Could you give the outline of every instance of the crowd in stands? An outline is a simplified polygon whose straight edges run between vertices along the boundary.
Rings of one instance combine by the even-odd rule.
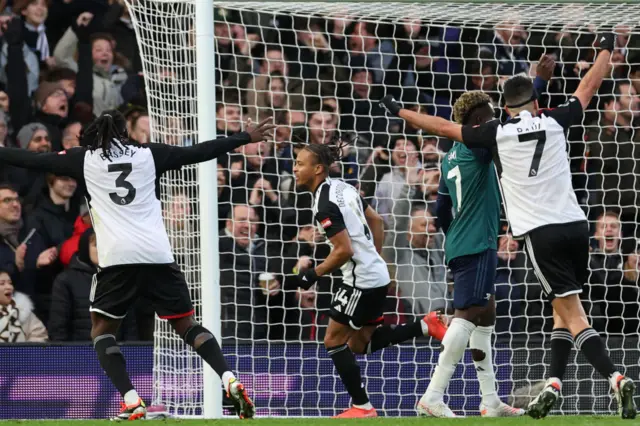
[[[240,340],[321,340],[327,323],[332,290],[341,280],[338,273],[322,278],[310,290],[300,290],[294,270],[315,265],[327,256],[330,249],[313,224],[310,194],[296,191],[292,170],[295,154],[306,144],[348,142],[331,174],[353,184],[384,218],[386,230],[383,254],[392,275],[385,321],[398,324],[433,310],[451,310],[452,288],[443,253],[444,236],[438,229],[434,210],[440,176],[439,161],[452,144],[386,116],[377,101],[390,92],[409,109],[450,119],[453,102],[467,90],[484,90],[500,105],[500,84],[509,76],[523,72],[538,78],[540,106],[553,107],[565,101],[593,60],[595,37],[589,30],[563,27],[529,28],[513,21],[481,29],[457,26],[435,26],[415,19],[396,24],[364,21],[346,15],[330,19],[218,9],[214,10],[217,135],[222,137],[242,130],[244,121],[271,117],[278,126],[272,140],[246,145],[218,161],[219,260],[220,272],[223,338]],[[0,0],[0,145],[38,152],[62,151],[79,145],[80,130],[106,109],[117,108],[125,114],[130,139],[140,143],[156,142],[187,146],[197,138],[187,119],[195,110],[166,111],[152,123],[149,113],[141,58],[129,11],[123,0]],[[568,150],[576,193],[593,227],[593,242],[585,304],[598,331],[621,335],[639,333],[640,173],[640,28],[620,27],[611,75],[586,113],[583,124],[570,129]],[[90,340],[89,296],[97,264],[97,248],[88,209],[74,179],[0,165],[0,342]],[[505,220],[498,243],[499,263],[496,286],[498,336],[539,333],[550,328],[549,312],[521,241],[513,240]],[[166,223],[176,257],[191,282],[198,281],[197,198],[175,186],[162,193]],[[151,340],[154,314],[142,300],[123,321],[120,340]],[[542,53],[553,55],[557,64],[551,76],[535,68]],[[162,74],[176,80],[185,76]],[[497,107],[496,117],[506,119]]]

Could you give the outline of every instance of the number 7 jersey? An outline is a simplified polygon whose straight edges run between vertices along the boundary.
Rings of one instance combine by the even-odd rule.
[[[450,196],[452,200],[454,218],[446,234],[445,245],[445,256],[448,262],[457,257],[480,253],[488,249],[497,249],[497,242],[500,214],[500,197],[498,183],[490,149],[483,148],[471,149],[460,143],[456,142],[443,159],[441,169],[441,178],[438,191],[442,194]]]
[[[501,167],[500,181],[507,215],[514,236],[520,237],[537,228],[547,225],[586,221],[586,217],[577,200],[572,184],[567,148],[566,133],[571,125],[580,123],[583,113],[580,101],[572,96],[568,102],[555,109],[541,110],[535,117],[527,111],[523,111],[502,125],[495,120],[479,126],[463,126],[462,130],[463,142],[468,146],[496,147]]]

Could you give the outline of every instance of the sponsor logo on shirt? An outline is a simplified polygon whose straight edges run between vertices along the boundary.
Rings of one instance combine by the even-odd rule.
[[[321,221],[321,226],[325,229],[326,229],[333,224],[332,223],[330,219],[331,218],[327,218]]]

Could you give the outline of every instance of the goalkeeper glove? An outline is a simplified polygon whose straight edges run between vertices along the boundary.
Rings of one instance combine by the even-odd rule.
[[[601,50],[608,51],[611,53],[614,51],[616,42],[616,34],[614,33],[604,33],[599,36],[599,45]]]
[[[402,109],[399,103],[394,99],[392,95],[386,95],[380,102],[380,106],[386,110],[389,113],[395,116],[399,115],[401,109]]]
[[[309,268],[298,273],[299,282],[299,286],[306,290],[307,290],[316,283],[319,278],[314,268]]]

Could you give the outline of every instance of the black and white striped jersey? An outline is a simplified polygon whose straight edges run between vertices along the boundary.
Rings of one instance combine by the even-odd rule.
[[[367,224],[364,211],[368,206],[354,187],[341,180],[327,178],[315,191],[313,208],[315,220],[321,233],[325,234],[329,238],[344,230],[348,232],[354,254],[352,258],[341,267],[344,284],[362,289],[376,288],[389,284],[390,278],[386,264],[376,250],[372,235]]]
[[[93,150],[83,147],[75,148],[57,153],[33,153],[22,149],[0,148],[0,160],[15,166],[45,171],[61,176],[68,176],[77,180],[80,187],[85,190],[96,235],[99,263],[100,268],[130,264],[167,264],[175,262],[162,216],[159,185],[162,174],[169,170],[177,170],[185,165],[208,161],[251,141],[249,133],[240,133],[231,137],[201,143],[188,147],[181,147],[152,143],[142,145],[134,142],[113,142],[109,157],[100,149]]]
[[[566,133],[571,125],[580,123],[583,116],[582,106],[577,98],[571,97],[568,102],[554,109],[542,110],[535,117],[527,111],[523,111],[503,124],[494,120],[478,126],[463,126],[462,133],[464,143],[471,147],[478,146],[495,147],[501,169],[500,180],[506,211],[514,236],[522,236],[535,229],[547,225],[586,221],[585,214],[579,205],[572,184],[567,147]]]

